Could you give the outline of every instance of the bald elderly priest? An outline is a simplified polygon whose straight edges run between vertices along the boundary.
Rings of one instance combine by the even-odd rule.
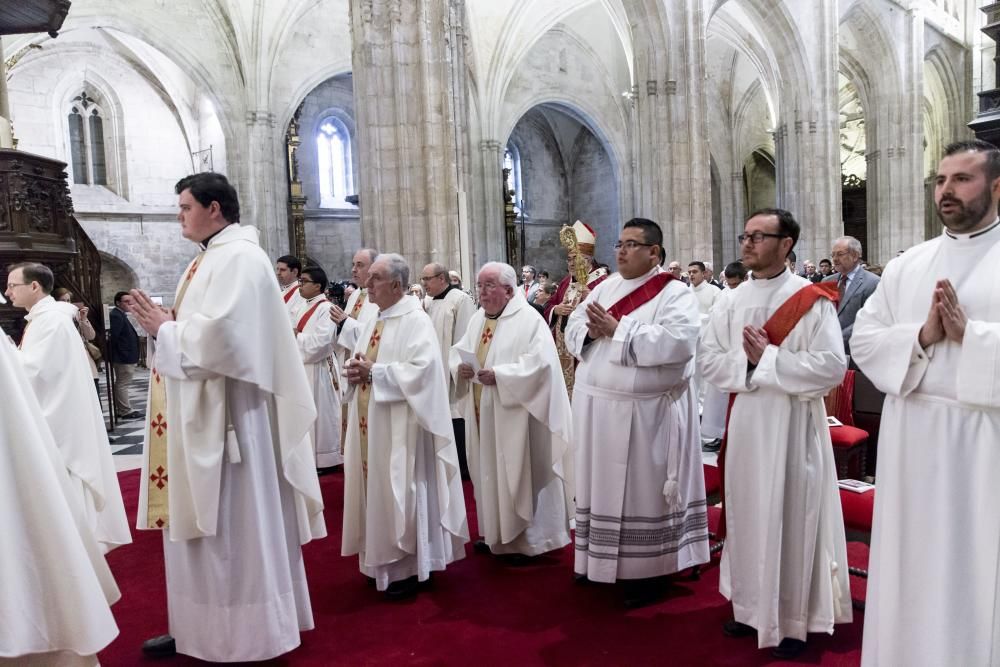
[[[517,288],[515,270],[507,264],[492,262],[482,266],[477,279],[481,308],[474,314],[464,336],[451,351],[451,367],[459,396],[472,394],[473,400],[463,402],[471,476],[474,484],[479,530],[485,546],[494,554],[529,557],[563,547],[570,542],[569,521],[572,495],[571,410],[558,356],[549,329]],[[469,361],[475,356],[478,373]]]
[[[450,414],[448,391],[439,347],[433,325],[416,297],[406,295],[410,274],[408,263],[398,254],[381,254],[367,270],[367,295],[379,310],[377,317],[362,325],[352,357],[344,366],[349,386],[349,415],[345,447],[345,490],[342,555],[358,554],[360,570],[390,597],[404,597],[416,593],[419,582],[426,581],[433,571],[444,570],[449,563],[464,557],[464,545],[469,539],[461,479]]]
[[[708,561],[706,502],[698,430],[697,404],[691,386],[699,327],[698,305],[692,291],[659,267],[663,233],[655,222],[639,218],[626,222],[616,246],[618,272],[597,285],[571,315],[565,331],[566,348],[579,359],[573,397],[574,435],[577,446],[576,521],[576,574],[597,582],[625,581],[625,606],[634,607],[652,602],[661,594],[660,577]]]

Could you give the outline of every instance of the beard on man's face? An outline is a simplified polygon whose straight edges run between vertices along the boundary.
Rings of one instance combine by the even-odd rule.
[[[937,214],[942,223],[952,232],[961,233],[974,229],[986,215],[992,205],[992,197],[989,188],[983,188],[982,193],[977,197],[966,203],[954,197],[943,197],[936,207]],[[946,213],[941,209],[947,204],[951,204],[950,208]]]

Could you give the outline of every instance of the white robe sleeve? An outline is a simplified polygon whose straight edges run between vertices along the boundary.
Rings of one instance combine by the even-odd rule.
[[[476,313],[477,309],[471,298],[466,296],[460,300],[456,308],[454,329],[453,333],[452,344],[456,343],[463,338],[466,333],[472,316]]]
[[[933,354],[933,346],[926,351],[921,348],[918,339],[923,322],[898,322],[889,291],[894,283],[894,273],[891,266],[886,268],[885,279],[880,282],[857,315],[850,343],[853,360],[880,391],[893,396],[905,396],[916,388],[926,372]]]
[[[957,399],[963,403],[992,408],[1000,407],[1000,324],[968,319],[962,344],[956,381]]]
[[[751,391],[748,381],[748,361],[742,343],[742,339],[731,340],[733,310],[730,305],[736,291],[730,290],[716,301],[700,340],[698,351],[698,365],[702,378],[726,393]]]
[[[470,380],[460,378],[458,374],[458,368],[462,361],[456,349],[463,349],[474,354],[476,350],[475,341],[478,341],[478,337],[482,327],[482,317],[473,317],[466,324],[462,335],[451,348],[448,361],[450,374],[455,388],[455,400],[462,399],[469,394],[472,384]],[[477,311],[473,311],[474,316]]]
[[[365,326],[355,318],[349,317],[344,320],[339,334],[337,338],[337,344],[344,348],[353,354],[356,345],[361,333]]]
[[[668,365],[685,364],[695,355],[700,325],[697,299],[689,289],[677,289],[668,284],[665,288],[653,322],[647,323],[627,315],[622,317],[612,339],[612,351],[623,367],[654,367]]]
[[[318,363],[333,354],[336,335],[336,325],[329,317],[329,308],[321,308],[312,317],[315,321],[314,327],[309,327],[309,331],[299,334],[296,339],[304,363],[309,364]]]
[[[783,347],[768,345],[755,369],[750,376],[750,387],[766,387],[804,398],[816,398],[824,396],[843,381],[847,366],[840,326],[832,302],[821,298],[799,322],[796,327],[809,327],[807,349],[794,352]]]

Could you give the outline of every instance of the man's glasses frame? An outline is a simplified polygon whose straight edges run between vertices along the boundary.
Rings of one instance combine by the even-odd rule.
[[[741,234],[736,237],[738,243],[742,245],[744,243],[748,240],[752,242],[755,245],[762,243],[765,238],[775,238],[777,239],[788,238],[786,234],[767,233],[759,231],[756,231],[750,234]]]

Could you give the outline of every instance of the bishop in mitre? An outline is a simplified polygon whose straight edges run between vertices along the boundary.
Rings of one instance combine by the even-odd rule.
[[[131,311],[157,344],[152,364],[137,527],[162,530],[170,633],[147,641],[142,650],[151,657],[178,652],[212,662],[266,661],[300,645],[300,632],[314,627],[301,545],[326,534],[322,500],[309,431],[317,415],[286,308],[254,226],[240,226],[239,202],[234,187],[220,174],[205,172],[186,177],[177,183],[182,234],[201,248],[181,277],[171,311],[156,306],[144,293],[133,289]]]
[[[564,338],[564,334],[568,318],[578,304],[585,298],[588,293],[609,275],[606,268],[598,265],[595,260],[596,234],[592,228],[579,220],[570,228],[573,240],[567,249],[567,274],[560,282],[555,293],[546,304],[543,315],[552,331],[568,392],[572,395],[576,365],[577,361],[567,349]],[[581,283],[579,276],[583,271],[587,271],[585,284]]]
[[[340,362],[336,353],[336,326],[329,316],[333,304],[324,296],[329,279],[320,267],[305,267],[299,277],[301,302],[293,317],[295,335],[315,404],[317,416],[310,435],[314,444],[317,470],[324,472],[342,463],[341,443],[342,427],[341,388],[342,382]]]
[[[80,667],[97,665],[96,653],[106,647],[119,632],[109,607],[121,596],[78,499],[76,485],[70,478],[17,353],[0,328],[0,385],[9,389],[0,403],[0,523],[3,527],[0,551],[4,582],[0,590],[0,667]]]
[[[443,571],[449,563],[464,557],[464,545],[469,539],[458,457],[454,441],[444,372],[434,329],[418,298],[404,294],[409,287],[409,265],[398,254],[383,254],[368,268],[367,294],[379,310],[377,318],[365,324],[345,372],[349,383],[349,415],[345,451],[345,492],[342,555],[358,555],[360,570],[391,598],[415,594],[419,582],[428,580],[432,571]]]
[[[473,395],[464,414],[471,476],[474,485],[479,532],[484,544],[493,554],[532,557],[570,544],[569,520],[573,498],[572,415],[560,365],[550,331],[518,289],[515,270],[507,264],[491,262],[482,267],[476,280],[481,307],[473,316],[464,336],[451,350],[451,369],[459,396]]]
[[[23,263],[12,267],[8,276],[7,296],[14,306],[27,309],[27,325],[20,343],[20,358],[75,488],[76,501],[83,510],[89,525],[105,552],[132,541],[99,399],[95,392],[86,352],[76,326],[77,308],[69,303],[55,301],[50,295],[54,285],[54,276],[49,268],[41,264]]]

